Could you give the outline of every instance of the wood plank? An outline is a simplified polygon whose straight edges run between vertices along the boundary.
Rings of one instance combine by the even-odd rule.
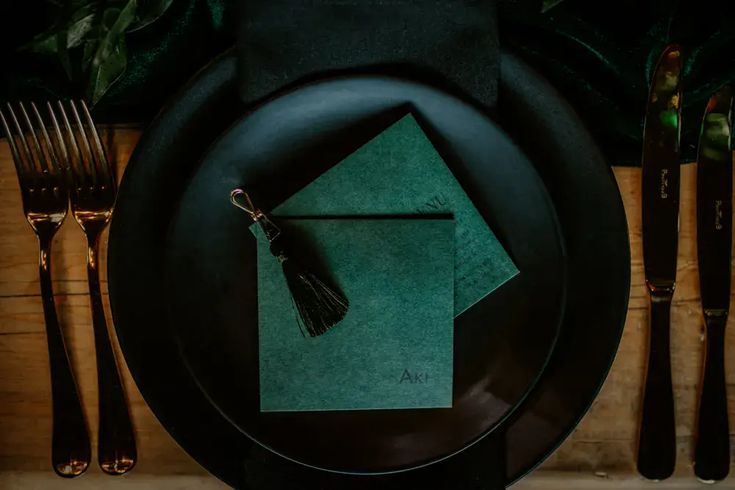
[[[97,490],[101,488],[109,490],[223,490],[229,487],[212,476],[206,475],[150,475],[134,472],[121,476],[113,477],[89,470],[86,474],[79,478],[69,480],[56,477],[46,472],[35,471],[15,472],[0,472],[0,489],[27,490]]]
[[[111,477],[97,473],[89,474],[74,480],[62,480],[46,473],[36,472],[0,472],[0,487],[16,490],[95,490],[102,488],[113,490],[218,490],[229,488],[211,476],[171,475],[151,475],[132,473],[119,477]],[[511,487],[514,490],[643,490],[647,489],[666,490],[690,490],[699,486],[694,478],[680,477],[670,479],[665,482],[649,482],[635,476],[612,473],[601,473],[587,475],[573,474],[566,472],[555,472],[539,471]],[[735,489],[735,485],[726,482],[719,484],[716,488],[726,490]]]

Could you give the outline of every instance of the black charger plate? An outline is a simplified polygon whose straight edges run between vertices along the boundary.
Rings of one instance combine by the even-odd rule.
[[[586,411],[605,377],[618,345],[627,307],[630,263],[625,216],[615,182],[602,156],[572,110],[546,82],[512,55],[502,55],[500,121],[530,154],[554,201],[565,238],[568,260],[568,303],[556,349],[539,383],[513,417],[487,438],[457,456],[427,468],[444,468],[444,472],[402,472],[415,484],[439,484],[446,488],[488,488],[483,478],[497,475],[498,456],[506,456],[505,482],[510,483],[531,470],[558,446]],[[229,53],[215,60],[157,117],[140,142],[126,172],[111,230],[109,261],[110,296],[118,334],[127,362],[141,391],[162,424],[199,463],[231,485],[243,488],[343,488],[347,481],[352,488],[401,488],[401,479],[394,485],[381,478],[339,477],[293,464],[256,444],[230,424],[207,400],[181,358],[179,349],[165,323],[161,300],[165,229],[176,204],[165,189],[183,188],[190,172],[213,140],[244,110],[238,103],[234,54]],[[502,440],[493,434],[504,434],[508,450],[487,454],[498,447],[482,443]]]
[[[167,323],[180,341],[183,358],[204,391],[228,419],[250,437],[289,459],[322,469],[352,473],[380,473],[410,469],[455,454],[500,424],[527,394],[540,375],[553,348],[563,314],[566,288],[562,236],[553,204],[531,162],[496,124],[471,104],[438,88],[400,78],[363,75],[326,79],[292,89],[254,109],[223,134],[198,165],[181,194],[180,206],[172,216],[165,257]],[[456,319],[454,333],[454,400],[452,409],[387,410],[263,413],[259,412],[257,289],[255,244],[247,216],[228,202],[231,189],[242,185],[265,210],[281,202],[411,111],[514,261],[521,273]]]

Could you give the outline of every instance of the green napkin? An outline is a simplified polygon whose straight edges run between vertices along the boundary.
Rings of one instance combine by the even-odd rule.
[[[349,298],[350,308],[344,320],[322,336],[312,338],[303,336],[297,323],[297,317],[279,261],[270,253],[269,245],[262,233],[257,233],[260,399],[261,411],[291,411],[452,407],[453,370],[453,294],[454,220],[446,219],[281,219],[279,223],[289,244],[314,250],[323,271],[328,271],[327,277]]]
[[[455,316],[460,314],[517,274],[518,270],[463,189],[414,118],[409,114],[312,182],[273,210],[273,216],[362,216],[445,213],[454,215],[456,225],[455,252],[455,296],[454,300]],[[423,246],[431,246],[429,241]]]

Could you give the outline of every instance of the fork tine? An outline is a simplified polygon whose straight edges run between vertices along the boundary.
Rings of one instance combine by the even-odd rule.
[[[55,148],[56,150],[56,163],[66,178],[70,177],[69,160],[68,152],[60,128],[57,117],[50,102],[46,103],[48,113],[53,127],[55,139],[51,140],[45,130],[44,131],[45,135],[48,142],[56,141],[57,145]],[[34,111],[39,114],[34,105]]]
[[[57,106],[62,119],[63,126],[67,137],[66,141],[68,145],[70,156],[68,160],[69,173],[75,188],[82,187],[85,173],[82,161],[81,152],[77,141],[63,105],[61,101],[57,101]],[[61,140],[64,141],[63,137]]]
[[[35,178],[35,168],[27,141],[25,137],[15,113],[10,103],[7,103],[6,106],[15,130],[17,139],[16,140],[16,147],[19,151],[18,154],[21,158],[22,165],[25,170],[24,173],[29,180]],[[19,140],[20,145],[17,144]]]
[[[86,160],[86,165],[83,161],[82,167],[89,172],[93,185],[97,185],[97,172],[95,162],[95,158],[90,146],[88,138],[78,112],[76,105],[73,100],[69,100],[69,105],[76,124],[78,129],[75,133],[81,141],[82,145],[83,155]]]
[[[23,103],[19,101],[18,106],[29,133],[30,133],[33,146],[33,150],[35,150],[35,154],[31,151],[29,151],[30,158],[34,163],[35,168],[39,169],[42,173],[49,171],[48,165],[45,158],[34,127],[31,121]]]
[[[25,179],[31,170],[22,156],[16,142],[14,134],[11,130],[2,108],[0,108],[0,123],[1,123],[9,145],[19,179]]]
[[[44,144],[39,146],[41,148],[45,147],[45,159],[50,175],[59,176],[63,178],[63,170],[60,165],[57,156],[57,154],[47,131],[46,126],[34,102],[30,102],[30,106],[36,122],[41,134],[41,140]]]
[[[94,149],[95,160],[97,164],[97,170],[108,185],[114,185],[114,180],[112,176],[111,168],[105,154],[104,147],[99,136],[99,134],[93,121],[87,105],[84,100],[80,100],[80,103],[89,135],[91,135]]]

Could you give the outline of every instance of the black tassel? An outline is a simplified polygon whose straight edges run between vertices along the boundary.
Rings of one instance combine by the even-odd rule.
[[[252,201],[247,193],[241,189],[234,189],[231,194],[231,202],[236,206],[244,210],[259,224],[270,244],[270,251],[279,261],[282,265],[284,275],[299,319],[299,326],[303,334],[305,329],[312,338],[323,334],[342,320],[348,311],[349,302],[342,294],[329,286],[300,262],[288,255],[281,231],[261,210],[254,206]]]

